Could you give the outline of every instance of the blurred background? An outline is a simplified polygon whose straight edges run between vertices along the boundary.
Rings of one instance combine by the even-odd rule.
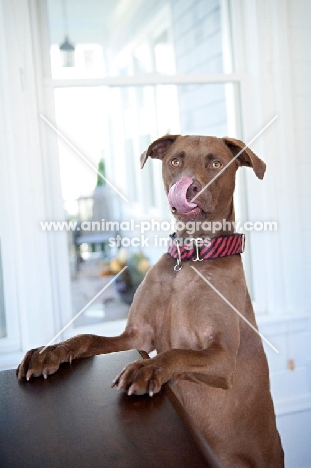
[[[108,239],[118,235],[122,238],[140,236],[139,228],[129,233],[122,221],[172,221],[161,181],[161,162],[149,160],[141,172],[139,157],[152,141],[166,133],[229,136],[248,142],[277,114],[278,119],[249,146],[267,163],[266,177],[260,182],[247,167],[238,171],[235,201],[238,221],[277,221],[279,230],[272,232],[248,232],[243,262],[260,330],[280,352],[266,348],[271,372],[271,387],[288,468],[311,468],[311,449],[308,436],[311,430],[311,255],[310,242],[311,162],[308,154],[311,96],[309,81],[311,70],[311,2],[307,0],[91,0],[0,0],[0,270],[0,370],[16,366],[27,349],[47,343],[101,291],[126,264],[130,268],[112,284],[67,328],[59,339],[82,333],[113,335],[122,332],[134,292],[147,270],[167,248],[154,246],[156,237],[168,237],[169,231],[148,232],[149,246],[110,247]],[[39,223],[45,221],[72,221],[76,227],[69,231],[43,231]],[[113,230],[81,229],[82,224],[103,220],[116,222]]]

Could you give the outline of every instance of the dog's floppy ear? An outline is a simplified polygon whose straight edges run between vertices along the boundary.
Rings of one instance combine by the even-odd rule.
[[[256,175],[259,179],[263,179],[266,168],[266,164],[249,148],[240,140],[235,139],[227,137],[223,137],[223,140],[229,148],[234,156],[235,156],[242,150],[241,154],[237,157],[237,161],[240,165],[245,166],[252,167]]]
[[[148,157],[159,159],[163,159],[163,157],[169,148],[175,141],[179,135],[170,135],[168,134],[154,141],[148,148],[141,156],[140,158],[141,168],[143,168],[146,161]]]

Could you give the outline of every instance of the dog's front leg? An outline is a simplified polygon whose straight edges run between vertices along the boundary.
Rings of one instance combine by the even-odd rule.
[[[230,348],[217,344],[213,344],[206,349],[200,351],[188,349],[174,349],[163,352],[149,360],[137,361],[123,369],[113,382],[112,385],[118,388],[126,391],[129,395],[149,393],[150,396],[160,391],[163,384],[170,380],[182,379],[200,383],[204,383],[210,386],[224,389],[228,389],[232,384],[233,375],[235,367],[238,344],[238,339],[235,346]]]
[[[42,375],[46,378],[50,375],[56,372],[61,364],[66,362],[70,362],[74,359],[79,358],[90,357],[95,355],[128,350],[134,348],[151,352],[150,337],[148,331],[145,333],[139,333],[137,329],[133,327],[127,327],[125,331],[120,335],[115,337],[106,337],[87,334],[79,335],[55,345],[46,347],[41,347],[28,351],[18,368],[16,372],[18,379],[26,378],[28,380],[32,377],[38,377]]]
[[[16,372],[18,379],[26,378],[28,380],[32,377],[47,376],[56,372],[61,364],[67,362],[71,362],[73,359],[89,357],[100,354],[137,349],[148,353],[154,349],[153,328],[147,319],[146,307],[139,304],[146,304],[151,294],[149,289],[143,287],[144,280],[139,287],[134,297],[133,303],[130,309],[126,327],[124,331],[121,335],[114,337],[107,337],[88,334],[79,335],[62,342],[56,345],[45,347],[41,347],[28,351],[18,368]]]

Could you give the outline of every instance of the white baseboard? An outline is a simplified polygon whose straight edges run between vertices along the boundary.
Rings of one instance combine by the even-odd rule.
[[[311,410],[311,393],[308,393],[295,398],[289,398],[282,400],[274,401],[275,410],[276,416],[281,416],[294,413]]]
[[[126,323],[126,319],[122,320],[119,320],[107,322],[103,322],[99,324],[94,325],[94,324],[82,327],[71,328],[64,332],[64,339],[67,339],[76,335],[81,334],[94,334],[104,336],[117,336],[123,332],[125,328]]]
[[[0,371],[6,370],[15,369],[21,361],[23,357],[24,353],[20,352],[16,353],[12,353],[4,354],[0,356]]]

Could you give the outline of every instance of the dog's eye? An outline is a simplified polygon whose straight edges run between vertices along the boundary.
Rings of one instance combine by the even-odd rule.
[[[212,163],[212,167],[215,169],[219,169],[223,167],[223,164],[219,161],[215,161]]]
[[[180,160],[176,158],[175,158],[170,161],[172,162],[170,162],[172,166],[176,167],[180,165]]]

